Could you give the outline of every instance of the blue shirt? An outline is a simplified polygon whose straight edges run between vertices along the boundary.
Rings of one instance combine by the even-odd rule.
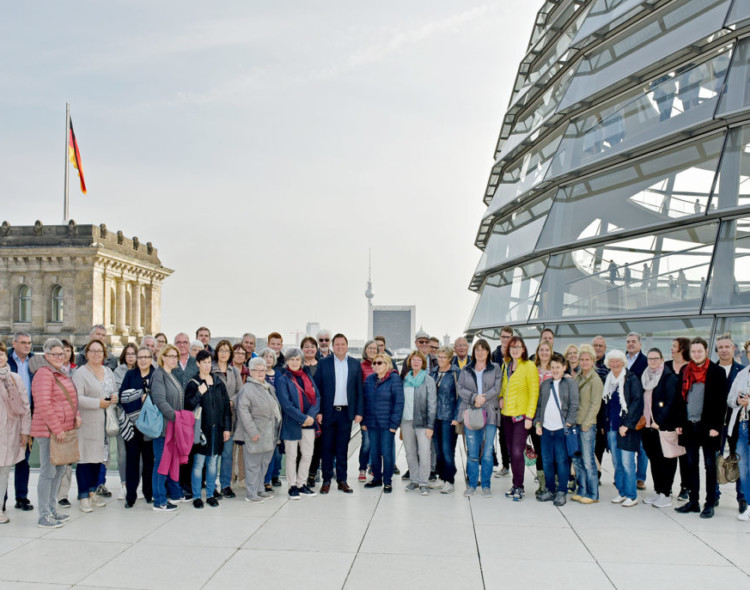
[[[17,373],[23,381],[26,388],[29,399],[31,402],[31,376],[29,372],[29,357],[27,356],[25,361],[21,361],[13,349],[12,355],[17,365]]]
[[[339,360],[338,357],[334,356],[335,382],[334,406],[348,406],[347,386],[348,376],[348,358],[346,355],[343,360]]]

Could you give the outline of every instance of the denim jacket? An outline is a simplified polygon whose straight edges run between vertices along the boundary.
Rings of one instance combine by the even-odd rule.
[[[432,370],[430,374],[437,385],[437,412],[436,419],[450,421],[458,419],[458,397],[456,388],[459,370],[456,366],[452,365],[442,378],[440,378],[440,372],[437,367]]]

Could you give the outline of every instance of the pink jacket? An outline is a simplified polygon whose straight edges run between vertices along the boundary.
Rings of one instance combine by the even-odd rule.
[[[179,481],[179,466],[188,462],[189,455],[193,445],[195,416],[192,411],[180,410],[175,412],[175,422],[167,422],[166,435],[164,449],[158,469],[158,474],[167,475],[174,481]]]

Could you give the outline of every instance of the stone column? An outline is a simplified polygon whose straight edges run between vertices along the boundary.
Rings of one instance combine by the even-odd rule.
[[[141,286],[140,282],[136,281],[131,284],[131,320],[130,333],[136,336],[140,335],[141,326],[140,322],[141,316]]]
[[[116,279],[116,309],[115,332],[117,334],[123,334],[125,330],[126,320],[126,304],[127,300],[126,293],[126,281],[121,277]]]

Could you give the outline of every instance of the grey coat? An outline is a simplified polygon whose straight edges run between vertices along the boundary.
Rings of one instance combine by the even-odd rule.
[[[413,427],[434,430],[434,428],[437,412],[437,394],[435,380],[427,374],[423,383],[414,390],[413,419]]]
[[[281,426],[281,409],[275,393],[275,388],[270,384],[261,384],[250,377],[240,391],[236,399],[237,405],[237,423],[234,438],[235,442],[244,441],[244,453],[263,453],[273,451],[279,439]],[[257,435],[261,437],[254,443],[252,438]],[[268,389],[263,386],[268,385]]]
[[[222,381],[226,389],[230,404],[232,415],[232,432],[236,427],[236,398],[243,385],[240,373],[236,367],[228,366],[226,375],[220,371],[218,364],[214,363],[212,367],[212,375]]]
[[[502,382],[502,376],[499,365],[489,362],[482,375],[483,394],[486,398],[483,408],[487,415],[487,424],[498,426],[500,421],[499,395]],[[473,367],[468,366],[459,373],[457,388],[457,392],[460,399],[458,414],[459,420],[463,421],[463,412],[467,409],[474,408],[474,401],[478,394],[476,373]]]
[[[78,438],[80,458],[79,463],[98,463],[107,462],[109,455],[109,442],[105,429],[105,410],[100,407],[100,400],[117,393],[114,376],[109,368],[103,366],[104,378],[101,382],[91,370],[85,366],[75,372],[72,379],[78,393],[78,407],[81,417],[81,426],[78,431]]]
[[[572,426],[576,425],[580,396],[578,386],[574,378],[568,376],[564,376],[559,383],[559,388],[557,392],[562,414],[565,424]],[[552,387],[553,380],[550,378],[541,383],[540,390],[534,421],[535,426],[539,425],[543,427],[544,414],[552,392]]]
[[[155,370],[152,377],[151,386],[151,397],[152,401],[164,416],[164,424],[161,436],[165,437],[167,422],[175,422],[176,411],[184,409],[184,390],[176,379],[165,371],[160,367]]]

